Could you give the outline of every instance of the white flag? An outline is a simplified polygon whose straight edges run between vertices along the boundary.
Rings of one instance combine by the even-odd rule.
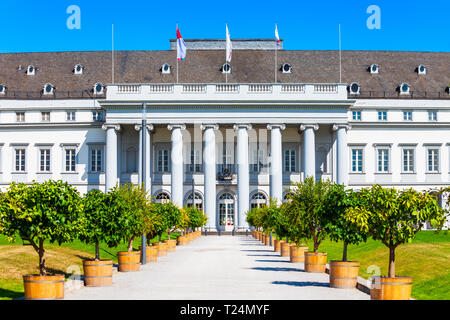
[[[227,25],[226,26],[226,62],[231,62],[232,50],[232,44],[230,38],[230,36]]]

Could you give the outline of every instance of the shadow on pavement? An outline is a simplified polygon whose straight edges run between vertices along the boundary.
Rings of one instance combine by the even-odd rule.
[[[254,255],[248,254],[247,256],[262,257],[278,257],[280,256],[272,255]]]
[[[295,268],[276,267],[254,267],[250,269],[256,270],[267,271],[291,271],[300,272],[304,272],[304,270]]]
[[[272,250],[241,250],[239,251],[254,252],[275,252]]]
[[[315,286],[316,287],[329,287],[329,283],[311,282],[307,282],[289,281],[275,281],[271,283],[273,284],[280,285],[287,285],[301,287]]]
[[[255,260],[255,262],[266,262],[281,263],[279,262],[284,263],[291,263],[290,261],[280,260]]]

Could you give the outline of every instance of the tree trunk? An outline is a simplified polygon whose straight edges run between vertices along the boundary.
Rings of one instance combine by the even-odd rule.
[[[134,238],[134,236],[129,240],[128,245],[128,252],[131,252],[133,248],[132,246]]]
[[[99,245],[98,241],[95,245],[95,260],[98,261],[100,260]]]
[[[43,244],[44,244],[44,240],[43,239],[39,239],[39,271],[41,276],[45,276],[47,274],[46,271],[45,262],[45,258],[44,256],[45,252]]]
[[[161,242],[161,235],[159,235],[159,242]]]
[[[169,229],[168,234],[168,240],[172,239],[171,238],[171,233]]]
[[[392,246],[390,247],[389,248],[389,277],[394,278],[395,276],[395,248],[396,247]]]
[[[346,262],[347,260],[347,247],[348,245],[345,241],[344,243],[343,252],[343,256],[342,261]]]

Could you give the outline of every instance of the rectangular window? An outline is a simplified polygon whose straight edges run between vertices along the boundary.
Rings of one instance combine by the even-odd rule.
[[[253,172],[257,173],[261,172],[264,167],[263,160],[264,159],[263,154],[263,150],[253,150],[251,159],[250,164],[250,171]]]
[[[66,120],[69,121],[75,121],[75,112],[73,111],[68,111],[67,114]]]
[[[439,172],[439,149],[428,149],[427,152],[427,164],[428,172]]]
[[[25,149],[15,149],[15,171],[18,172],[25,172]]]
[[[412,121],[412,111],[403,111],[403,120],[406,121]]]
[[[231,146],[224,146],[222,156],[222,170],[219,171],[224,172],[226,169],[229,173],[233,173],[234,171],[234,164],[233,151]]]
[[[403,149],[403,172],[408,173],[413,173],[415,170],[415,164],[414,153],[414,149]]]
[[[378,172],[387,173],[389,172],[389,149],[378,149],[377,152],[377,170]]]
[[[91,149],[91,172],[97,172],[95,173],[102,172],[102,149],[96,148],[95,149]]]
[[[50,172],[50,162],[51,164],[50,155],[50,149],[40,149],[40,164],[39,166],[40,172]]]
[[[378,120],[382,121],[386,121],[387,119],[387,111],[378,111]]]
[[[50,120],[50,112],[41,112],[41,118],[43,122],[49,122]]]
[[[158,159],[157,164],[158,172],[168,172],[169,170],[169,157],[168,159],[169,151],[166,149],[161,149],[163,150],[158,150]]]
[[[428,120],[431,121],[437,121],[437,111],[428,111]]]
[[[284,171],[287,172],[295,172],[296,170],[296,151],[294,150],[285,150],[284,155]]]
[[[363,149],[352,149],[352,160],[351,158],[352,163],[351,170],[355,173],[362,173],[363,171]]]
[[[199,150],[191,150],[191,157],[190,172],[201,172],[202,170],[202,165],[201,161],[200,152]]]
[[[65,171],[68,172],[75,172],[76,170],[75,162],[76,158],[76,149],[65,149]]]
[[[102,112],[94,111],[93,114],[93,121],[103,121],[103,114]]]
[[[352,111],[352,120],[361,120],[361,111]]]
[[[19,122],[24,122],[25,120],[25,113],[23,112],[16,112],[16,121]]]

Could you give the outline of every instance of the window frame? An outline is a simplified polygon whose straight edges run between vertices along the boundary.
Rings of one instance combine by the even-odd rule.
[[[25,122],[25,112],[19,111],[17,112],[16,113],[16,122],[23,123],[21,122]]]
[[[76,121],[76,111],[66,111],[66,121]],[[72,116],[69,116],[70,115]]]
[[[47,174],[52,172],[52,146],[50,145],[46,145],[44,146],[39,146],[38,149],[38,168],[37,172],[40,173],[47,173]],[[45,158],[44,161],[44,167],[46,167],[47,166],[47,162],[48,160],[48,170],[46,169],[42,170],[42,152],[45,151],[49,151],[48,158],[48,159]]]
[[[426,160],[426,171],[424,171],[428,174],[440,174],[441,172],[441,150],[440,146],[426,146],[425,158]],[[431,170],[430,171],[429,154],[430,151],[437,151],[437,159],[436,160],[433,155],[432,162],[433,169]],[[436,165],[436,163],[433,162],[437,160],[437,166],[437,170],[434,170],[434,168]]]
[[[353,110],[352,113],[352,121],[362,121],[362,114],[361,110]],[[355,117],[356,114],[356,119]]]
[[[438,118],[437,113],[438,115],[438,112],[434,110],[428,110],[428,121],[433,122],[437,122]],[[430,115],[432,114],[434,115],[434,119],[430,119]]]
[[[27,173],[27,146],[23,145],[14,146],[13,159],[13,166],[14,170],[12,170],[13,175],[14,174],[18,173],[20,174]],[[21,168],[17,169],[17,153],[19,150],[23,150],[23,157],[18,156],[20,157],[18,158],[22,158],[24,159],[19,159],[19,166],[21,167],[23,161],[23,171]]]
[[[297,151],[295,148],[287,147],[283,149],[283,172],[286,173],[292,173],[290,174],[297,172]],[[286,156],[287,156],[286,152],[289,152],[289,156],[288,154],[289,162],[288,160],[289,166],[289,171],[288,168],[286,166]],[[292,169],[292,166],[294,166],[294,169]],[[293,154],[293,158],[292,160],[292,156]]]
[[[364,159],[365,161],[365,147],[363,146],[350,146],[350,168],[349,172],[352,174],[364,174],[365,170]],[[357,151],[355,150],[361,151],[361,170],[359,171],[354,171],[353,168],[354,167],[353,164],[354,159],[353,158],[353,151]],[[360,160],[356,159],[356,163],[358,163],[358,161]],[[357,169],[359,168],[358,164],[357,166],[356,165]]]
[[[403,110],[403,121],[413,121],[413,111],[411,110]]]
[[[90,146],[89,144],[89,168],[88,172],[90,173],[97,174],[104,173],[104,164],[105,156],[104,145],[91,144]],[[98,169],[96,167],[94,171],[93,164],[93,152],[96,151],[100,151],[101,156],[100,163],[100,170],[96,170]],[[98,164],[98,160],[97,158],[96,165],[97,166]]]
[[[41,122],[50,122],[51,120],[51,115],[50,111],[41,111]]]
[[[416,174],[416,167],[417,169],[416,160],[416,146],[410,145],[403,145],[405,146],[401,146],[401,160],[400,158],[401,166],[401,174]],[[412,151],[412,166],[412,170],[405,170],[405,152],[407,151]],[[410,159],[408,157],[408,162],[407,167],[409,168],[411,165],[409,162]]]
[[[378,120],[379,121],[387,121],[388,119],[388,115],[386,114],[388,114],[387,110],[379,110],[377,111],[378,117],[377,116]],[[381,115],[381,120],[380,118]]]
[[[383,144],[378,144],[380,145],[375,145],[375,171],[373,171],[377,174],[391,174],[392,172],[392,162],[391,151],[392,147],[391,145]],[[379,152],[382,151],[387,151],[387,171],[381,170],[380,172],[379,167]],[[385,168],[385,166],[386,168],[384,156],[382,162],[382,167]]]

